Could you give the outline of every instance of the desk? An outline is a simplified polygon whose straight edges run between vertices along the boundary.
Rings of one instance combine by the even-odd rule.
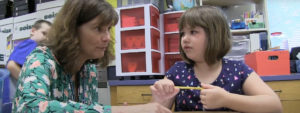
[[[173,112],[176,113],[240,113],[238,112],[233,112],[219,111],[192,111],[186,112],[188,111],[184,112]]]
[[[111,104],[114,105],[121,105],[124,103],[122,102],[127,102],[129,105],[140,104],[148,103],[151,99],[151,91],[149,87],[149,86],[153,84],[158,79],[152,79],[150,80],[109,80],[109,84],[111,89]],[[300,111],[300,73],[296,74],[289,75],[275,76],[262,76],[261,78],[277,93],[281,100],[283,107],[283,112],[286,113],[296,113]],[[175,112],[178,113],[198,113],[196,112]],[[200,113],[206,113],[204,112],[197,112]],[[223,113],[221,112],[215,112],[218,113]]]

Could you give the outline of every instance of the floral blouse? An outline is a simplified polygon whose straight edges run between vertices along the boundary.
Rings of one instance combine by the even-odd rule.
[[[103,106],[97,103],[98,102],[97,77],[97,73],[95,65],[90,63],[85,63],[81,70],[76,76],[80,76],[80,83],[78,93],[79,98],[79,102],[75,102],[74,86],[74,82],[71,81],[71,75],[65,73],[62,67],[55,58],[50,49],[44,46],[45,47],[38,47],[28,56],[27,60],[23,66],[21,71],[16,94],[13,105],[13,113],[19,112],[32,113],[41,112],[46,113],[50,112],[69,113],[82,113],[86,112],[91,113],[111,113],[111,106]]]
[[[223,88],[227,91],[231,93],[240,94],[244,94],[242,87],[244,83],[247,78],[253,71],[252,69],[247,66],[247,65],[240,61],[233,61],[225,59],[223,59],[222,62],[222,69],[219,75],[216,80],[212,83],[210,84]],[[174,64],[166,73],[166,77],[169,79],[173,81],[176,86],[181,86],[200,87],[201,81],[198,80],[194,72],[193,65],[188,64],[182,61],[179,61]],[[201,91],[197,90],[180,90],[180,91],[177,95],[175,101],[175,111],[199,111],[204,110],[201,101],[200,95]],[[231,111],[230,109],[226,108],[221,108],[219,109],[215,109],[211,111]]]

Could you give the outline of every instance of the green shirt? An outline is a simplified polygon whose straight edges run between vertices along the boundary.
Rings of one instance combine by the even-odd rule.
[[[34,113],[39,112],[57,112],[62,113],[66,112],[71,113],[82,113],[86,112],[91,113],[111,113],[111,106],[103,106],[97,103],[98,102],[97,77],[97,73],[95,65],[90,63],[85,63],[84,65],[78,73],[77,76],[80,76],[80,83],[78,92],[79,98],[79,102],[75,102],[74,83],[71,79],[71,75],[64,72],[62,67],[56,59],[50,50],[50,49],[44,46],[45,47],[38,47],[28,56],[27,60],[24,64],[21,71],[16,94],[13,105],[13,113],[18,112]]]

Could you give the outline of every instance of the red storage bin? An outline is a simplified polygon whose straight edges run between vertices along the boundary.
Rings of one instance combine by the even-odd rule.
[[[184,13],[183,12],[180,12],[176,13],[164,14],[164,31],[167,32],[174,32],[179,30],[178,27],[179,20],[180,16]]]
[[[141,26],[145,25],[144,18],[144,7],[139,8],[125,9],[120,11],[120,15],[121,27],[124,28],[128,27]]]
[[[145,31],[144,29],[140,29],[140,30],[122,31],[121,34],[121,48],[122,50],[135,49],[141,49],[145,48]]]
[[[127,53],[121,54],[122,71],[123,72],[146,72],[146,59],[145,52],[141,52],[137,53]]]
[[[163,35],[165,36],[164,38],[165,52],[179,52],[179,42],[180,44],[179,39],[179,33],[174,33],[172,34],[167,34]]]
[[[160,50],[160,34],[158,30],[157,32],[157,30],[152,28],[151,31],[151,48],[156,50]]]
[[[165,54],[165,71],[168,71],[172,65],[173,66],[175,63],[175,62],[183,60],[182,59],[180,55],[181,54]]]
[[[262,76],[281,75],[289,75],[290,73],[290,64],[289,55],[289,51],[258,51],[250,54],[246,54],[245,57],[245,63],[253,69],[255,70],[258,75]]]
[[[161,57],[160,53],[154,52],[152,52],[152,72],[157,73],[161,72],[160,71],[160,63]]]
[[[153,26],[157,28],[159,28],[159,11],[156,7],[152,6],[150,6],[150,12],[151,22],[151,26]]]

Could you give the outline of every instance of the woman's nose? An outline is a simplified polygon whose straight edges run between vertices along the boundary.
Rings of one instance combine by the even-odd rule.
[[[102,38],[103,41],[110,41],[111,40],[110,31],[106,31],[101,35],[103,35]]]

